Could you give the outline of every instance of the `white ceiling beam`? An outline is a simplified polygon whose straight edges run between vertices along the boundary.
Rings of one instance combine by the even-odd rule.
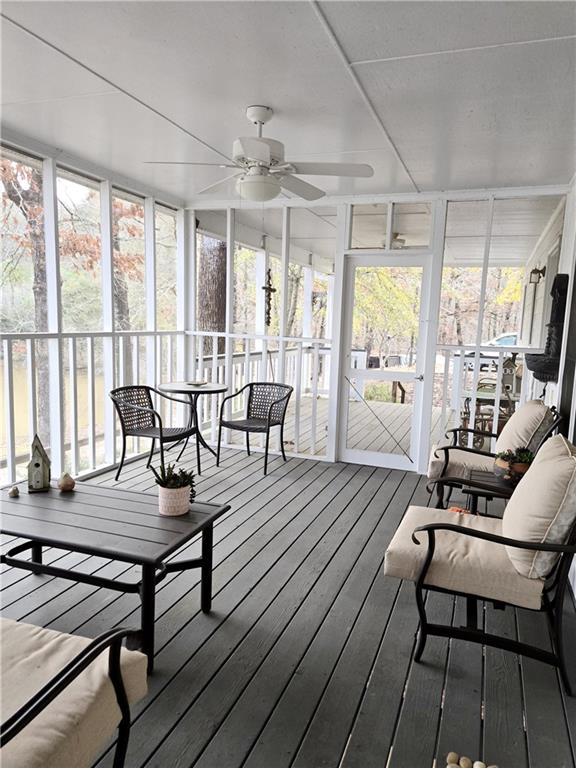
[[[521,41],[515,41],[458,48],[416,53],[397,56],[367,59],[353,61],[349,62],[352,67],[359,67],[366,65],[419,58],[429,57],[470,52],[475,52],[485,50],[545,43],[551,43],[565,40],[576,39],[576,35],[559,36]]]
[[[342,46],[321,8],[317,0],[312,0],[312,6],[324,30],[331,41],[343,63],[348,74],[351,78],[374,120],[380,129],[413,187],[418,193],[419,187],[412,175],[373,104],[346,55]]]

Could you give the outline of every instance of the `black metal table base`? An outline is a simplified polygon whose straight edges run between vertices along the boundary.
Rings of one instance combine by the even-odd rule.
[[[142,579],[138,582],[126,582],[61,568],[42,563],[42,545],[36,542],[26,542],[11,549],[0,557],[0,562],[18,568],[30,571],[37,574],[48,575],[125,593],[136,593],[140,595],[141,605],[141,632],[135,633],[129,647],[140,650],[148,656],[148,673],[153,672],[154,658],[154,636],[156,587],[169,573],[201,568],[201,610],[205,613],[210,613],[212,600],[212,569],[213,525],[209,524],[202,531],[202,557],[157,564],[142,564]],[[31,550],[31,560],[24,560],[16,556],[27,550]]]

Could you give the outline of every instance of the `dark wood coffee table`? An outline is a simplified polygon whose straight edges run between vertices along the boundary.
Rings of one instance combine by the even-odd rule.
[[[141,627],[136,643],[148,657],[148,671],[152,672],[154,651],[155,592],[157,584],[170,572],[201,568],[201,610],[208,613],[211,607],[213,522],[229,510],[231,506],[196,502],[191,505],[188,514],[178,517],[161,517],[158,512],[158,501],[155,495],[98,486],[79,482],[72,493],[61,493],[54,488],[47,492],[29,494],[26,483],[20,483],[20,497],[8,498],[7,489],[0,491],[0,532],[26,540],[1,556],[0,561],[14,567],[129,593],[139,593],[141,600]],[[42,562],[42,550],[44,546],[104,557],[141,566],[142,579],[138,582],[125,582],[52,566]],[[167,561],[168,556],[198,534],[202,537],[200,558]],[[31,550],[31,560],[21,559],[18,554]]]
[[[477,514],[479,498],[484,498],[490,501],[496,498],[508,500],[511,496],[514,490],[515,486],[510,484],[509,482],[489,471],[472,470],[467,481],[462,480],[462,492],[470,497],[470,510],[473,514]]]

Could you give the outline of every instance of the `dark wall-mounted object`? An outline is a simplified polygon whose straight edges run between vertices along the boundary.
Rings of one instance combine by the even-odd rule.
[[[548,332],[544,354],[525,354],[526,367],[533,373],[535,379],[545,383],[557,381],[559,368],[566,306],[569,276],[565,274],[556,274],[551,290],[552,304],[550,321],[547,326]]]

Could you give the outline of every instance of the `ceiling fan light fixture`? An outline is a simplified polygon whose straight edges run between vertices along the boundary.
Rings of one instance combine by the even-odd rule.
[[[273,199],[281,192],[281,186],[278,180],[267,173],[253,173],[249,172],[237,181],[237,189],[241,197],[252,202],[265,202]]]

